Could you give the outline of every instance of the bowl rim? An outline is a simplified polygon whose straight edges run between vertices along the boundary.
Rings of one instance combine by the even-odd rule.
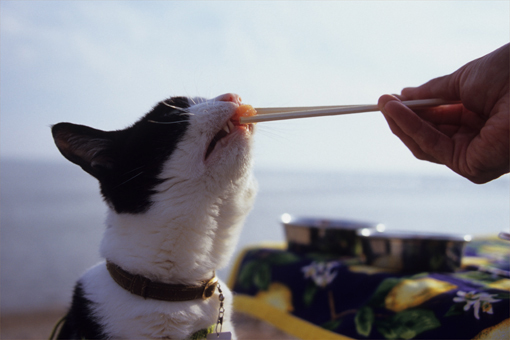
[[[357,235],[363,238],[372,239],[389,239],[412,240],[429,240],[446,241],[469,242],[472,240],[472,235],[468,234],[452,234],[448,233],[426,232],[421,231],[401,230],[389,230],[379,231],[373,228],[366,228],[357,230]]]
[[[320,218],[316,217],[294,216],[289,214],[283,214],[280,219],[280,222],[286,227],[311,228],[334,229],[338,229],[357,230],[365,228],[384,228],[384,224],[378,223],[365,221],[346,219],[332,218],[324,217]]]

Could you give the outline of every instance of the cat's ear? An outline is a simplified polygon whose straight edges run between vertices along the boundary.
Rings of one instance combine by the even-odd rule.
[[[70,161],[82,167],[85,171],[98,178],[113,168],[114,160],[114,154],[112,132],[107,132],[91,128],[86,126],[67,123],[60,123],[52,126],[52,132],[55,143],[62,155]]]

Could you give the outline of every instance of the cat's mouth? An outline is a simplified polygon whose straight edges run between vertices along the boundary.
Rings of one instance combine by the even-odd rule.
[[[235,126],[233,122],[229,119],[225,125],[223,127],[213,138],[210,143],[208,147],[205,155],[205,159],[207,159],[219,141],[230,134],[235,128]]]
[[[214,149],[219,141],[226,137],[236,130],[238,128],[246,128],[251,130],[251,125],[253,124],[241,125],[238,121],[231,119],[229,119],[219,132],[213,137],[206,151],[205,158],[206,161],[207,159]]]

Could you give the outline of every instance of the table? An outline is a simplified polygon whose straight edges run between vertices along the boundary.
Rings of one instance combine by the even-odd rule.
[[[234,310],[245,313],[270,323],[289,334],[302,339],[458,339],[510,339],[510,277],[510,243],[496,238],[473,239],[466,247],[461,269],[453,273],[439,273],[431,272],[404,274],[364,265],[359,258],[341,258],[326,254],[300,254],[288,251],[284,245],[256,245],[245,249],[239,254],[228,284],[234,293]]]

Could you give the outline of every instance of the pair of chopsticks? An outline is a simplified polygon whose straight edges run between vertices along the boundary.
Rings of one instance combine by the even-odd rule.
[[[379,111],[378,105],[351,105],[349,106],[326,106],[304,107],[295,107],[255,108],[257,115],[249,117],[240,117],[240,123],[244,124],[271,121],[291,119],[315,117],[337,115],[357,113]],[[441,99],[426,99],[422,100],[402,101],[403,104],[412,109],[416,109],[444,105],[455,104],[459,102],[448,101]]]

